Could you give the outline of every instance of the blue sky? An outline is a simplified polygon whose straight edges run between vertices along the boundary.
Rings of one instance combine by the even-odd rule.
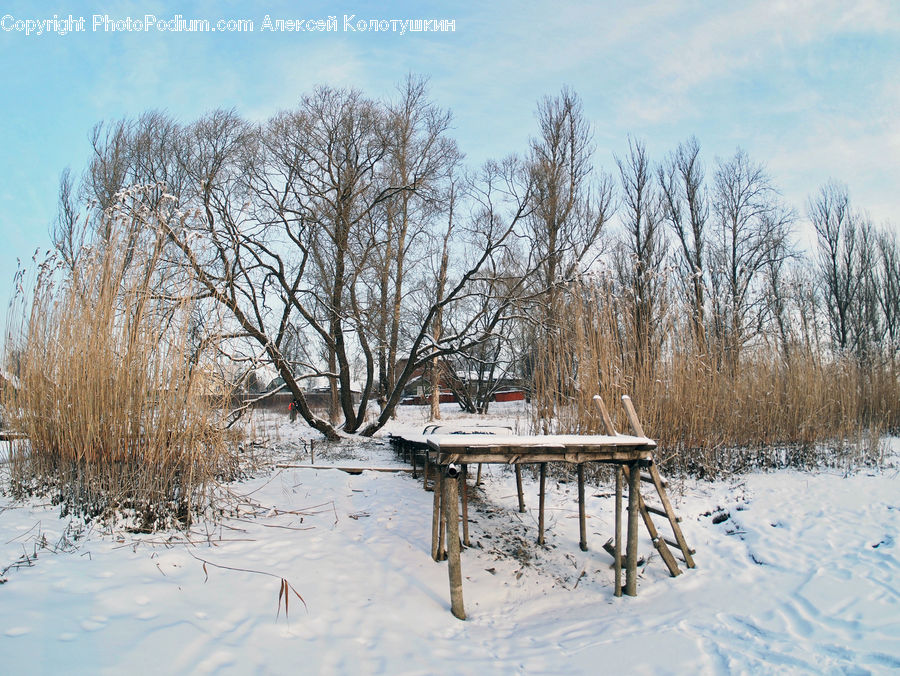
[[[892,0],[679,1],[566,3],[529,1],[368,3],[364,2],[147,2],[39,3],[7,2],[0,10],[18,20],[71,15],[86,17],[87,33],[30,35],[0,30],[0,301],[5,308],[18,258],[29,261],[35,248],[49,246],[48,227],[54,216],[59,173],[67,166],[80,173],[88,158],[88,134],[93,124],[158,107],[187,122],[214,107],[235,108],[247,118],[261,120],[288,106],[318,83],[360,87],[372,96],[387,95],[408,71],[430,76],[433,98],[454,112],[456,138],[472,164],[524,149],[534,128],[536,100],[567,85],[578,91],[595,129],[598,165],[612,171],[614,154],[624,152],[629,134],[645,141],[652,159],[659,159],[692,134],[699,138],[706,163],[744,148],[754,160],[764,162],[789,203],[803,215],[807,196],[832,176],[848,184],[855,206],[866,209],[877,223],[900,223],[900,5]],[[455,19],[455,33],[261,33],[264,15],[274,18],[323,18],[353,14],[358,19]],[[92,14],[138,19],[150,12],[160,18],[253,19],[254,33],[107,33],[90,31]]]

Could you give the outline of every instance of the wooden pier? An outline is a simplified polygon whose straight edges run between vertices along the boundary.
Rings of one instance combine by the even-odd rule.
[[[550,462],[562,462],[577,465],[580,538],[580,549],[587,551],[585,515],[584,469],[586,463],[612,464],[616,467],[616,507],[614,540],[608,550],[614,557],[615,595],[636,596],[638,555],[637,546],[639,522],[642,518],[659,553],[673,576],[681,573],[671,550],[678,552],[688,567],[693,567],[692,551],[687,546],[665,491],[665,485],[653,462],[654,441],[645,436],[628,396],[622,400],[634,435],[617,434],[600,397],[594,397],[608,434],[602,435],[560,435],[528,436],[507,434],[502,430],[483,431],[476,428],[445,433],[442,429],[428,430],[436,433],[405,437],[393,437],[391,442],[417,466],[419,461],[424,465],[426,489],[431,474],[434,493],[432,523],[432,556],[436,561],[447,560],[451,597],[451,611],[458,619],[466,619],[462,592],[461,545],[468,545],[467,482],[468,466],[475,464],[502,464],[515,466],[520,511],[525,511],[520,470],[522,464],[540,464],[538,543],[543,543],[546,466]],[[662,504],[658,507],[647,505],[639,492],[641,481],[653,483]],[[651,512],[667,516],[673,532],[673,539],[661,538],[651,518]],[[622,517],[623,487],[627,481],[628,497],[624,561],[622,557]],[[459,533],[460,505],[462,509],[463,534]],[[621,570],[625,569],[625,586],[621,585]]]

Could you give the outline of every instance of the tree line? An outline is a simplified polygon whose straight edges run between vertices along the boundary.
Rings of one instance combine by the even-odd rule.
[[[127,253],[159,247],[169,272],[158,279],[156,297],[181,302],[190,294],[196,345],[214,343],[238,383],[262,364],[274,365],[307,423],[331,439],[343,432],[371,435],[389,420],[411,378],[425,371],[435,383],[442,368],[467,374],[465,405],[485,409],[502,374],[530,381],[543,339],[565,330],[574,283],[604,290],[628,353],[627,368],[650,374],[676,348],[714,356],[715,369],[738,372],[748,351],[766,345],[788,364],[797,350],[850,359],[867,368],[895,367],[900,341],[900,251],[896,235],[853,207],[846,186],[832,180],[812,194],[804,210],[818,237],[815,251],[800,251],[792,241],[804,218],[785,202],[764,166],[739,149],[730,157],[707,160],[694,136],[654,162],[641,139],[632,138],[609,172],[598,166],[591,127],[578,94],[566,89],[537,103],[535,132],[523,152],[470,168],[451,134],[451,114],[430,100],[426,79],[409,75],[391,96],[376,100],[357,90],[322,86],[302,96],[297,106],[256,124],[229,110],[216,110],[185,124],[159,111],[96,125],[90,135],[92,155],[81,175],[63,172],[52,238],[61,260],[72,270],[113,236],[113,212],[128,202]],[[325,415],[311,409],[305,396],[310,382],[328,382],[330,403]]]

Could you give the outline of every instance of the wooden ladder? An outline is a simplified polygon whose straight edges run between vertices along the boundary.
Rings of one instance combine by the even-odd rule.
[[[642,482],[653,484],[662,506],[647,505],[642,495],[638,495],[639,510],[652,542],[673,577],[682,574],[672,550],[677,551],[688,569],[695,567],[692,555],[696,552],[687,545],[679,524],[680,520],[675,513],[666,491],[667,483],[660,475],[655,463],[651,462],[646,474],[642,472],[640,478]],[[629,395],[622,395],[622,401],[629,423],[635,436],[646,437]],[[614,436],[618,435],[601,397],[597,394],[594,399],[608,434]],[[660,535],[650,514],[666,517],[673,535],[671,539]],[[630,469],[626,466],[621,466],[616,472],[624,472],[625,485],[630,485]]]

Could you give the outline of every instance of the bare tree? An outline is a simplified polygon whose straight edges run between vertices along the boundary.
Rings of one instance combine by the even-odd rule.
[[[570,281],[579,264],[591,252],[596,253],[600,236],[611,214],[613,187],[609,177],[595,171],[592,162],[592,132],[584,114],[580,98],[572,91],[564,88],[558,96],[544,98],[538,105],[539,136],[531,142],[529,166],[534,186],[534,208],[527,223],[531,239],[530,245],[544,261],[542,283],[549,288]]]
[[[866,218],[852,209],[846,185],[831,181],[822,187],[816,197],[809,201],[809,215],[816,231],[819,245],[818,268],[833,349],[839,352],[851,352],[864,359],[877,341],[879,317],[878,304],[878,282],[875,277],[877,250],[875,229]]]
[[[859,300],[851,309],[853,340],[857,357],[862,364],[872,365],[882,352],[884,340],[882,306],[879,299],[880,291],[878,248],[878,235],[873,224],[867,217],[862,216],[856,231],[858,240],[857,248],[861,278]]]
[[[465,187],[466,216],[455,216],[444,237],[421,237],[422,259],[432,259],[439,242],[447,261],[445,289],[436,295],[428,266],[416,266],[418,281],[402,292],[399,333],[403,365],[383,397],[376,421],[364,421],[374,391],[376,358],[372,343],[371,319],[377,315],[379,262],[398,260],[385,255],[383,209],[402,194],[430,190],[436,184],[392,170],[390,119],[385,107],[354,92],[322,88],[302,99],[298,110],[277,115],[267,123],[255,128],[229,113],[215,112],[189,128],[190,149],[183,158],[190,184],[179,220],[163,223],[164,232],[201,287],[200,297],[227,311],[233,326],[223,345],[274,365],[297,401],[300,414],[327,437],[336,438],[338,423],[343,431],[372,434],[388,420],[412,374],[449,355],[463,353],[499,334],[513,307],[531,286],[544,261],[532,252],[514,251],[530,208],[532,188],[520,161],[489,162]],[[340,419],[333,423],[316,415],[308,406],[303,385],[320,377],[336,383]],[[420,160],[421,148],[410,157],[410,168]],[[441,332],[433,331],[439,314]]]
[[[534,208],[527,222],[527,247],[544,261],[534,286],[548,289],[536,307],[519,306],[521,322],[503,341],[497,341],[490,347],[484,344],[470,362],[476,375],[475,399],[485,399],[493,383],[500,382],[495,374],[519,370],[523,379],[534,380],[534,368],[543,368],[541,354],[563,348],[568,343],[562,336],[572,329],[565,316],[562,299],[565,286],[580,274],[602,251],[602,236],[613,211],[613,181],[593,166],[593,133],[584,113],[580,98],[569,89],[563,89],[558,95],[545,97],[537,104],[538,134],[531,142],[528,169],[534,187],[533,200]],[[556,381],[559,388],[568,388],[570,384],[559,381],[559,374],[540,374],[541,379]],[[535,403],[538,407],[553,407],[555,400],[551,397]],[[490,364],[483,361],[492,354],[506,362]],[[529,337],[523,341],[513,341],[511,337],[524,334]],[[545,413],[551,417],[554,413],[547,408]],[[516,354],[517,349],[525,350],[525,354]]]
[[[111,235],[110,210],[130,186],[144,186],[141,198],[146,208],[175,210],[179,206],[185,182],[184,165],[179,159],[183,152],[183,131],[180,125],[162,111],[148,111],[136,118],[96,124],[90,135],[92,156],[81,183],[80,193],[90,208],[82,222],[82,226],[91,239],[100,244],[108,241]],[[140,247],[152,246],[153,234],[148,232],[140,218],[135,218],[126,230],[125,263],[129,264],[135,250]]]
[[[662,205],[645,147],[640,141],[629,139],[629,152],[626,158],[616,158],[620,176],[623,204],[621,209],[622,235],[614,259],[614,267],[619,285],[628,296],[627,311],[628,332],[633,348],[634,367],[637,372],[645,367],[652,368],[659,347],[660,331],[663,321],[665,297],[664,282],[664,266],[667,248],[662,219]]]
[[[61,173],[60,180],[57,215],[51,229],[51,239],[55,248],[59,253],[64,264],[72,271],[76,268],[84,245],[87,232],[86,216],[79,213],[71,171],[67,168]]]
[[[440,259],[437,267],[435,295],[434,299],[437,306],[433,321],[432,335],[435,344],[439,343],[443,332],[443,308],[441,304],[447,287],[450,262],[450,245],[454,224],[454,210],[456,205],[457,193],[456,180],[451,177],[447,192],[447,227],[441,240]],[[442,377],[452,377],[456,374],[445,373],[440,359],[435,357],[430,365],[431,371],[432,389],[430,407],[432,419],[440,419],[440,398]]]
[[[728,364],[733,368],[737,367],[743,346],[759,332],[765,309],[765,294],[761,284],[764,268],[793,255],[788,241],[793,214],[784,206],[763,167],[754,163],[739,149],[731,160],[719,163],[715,174],[713,205],[715,217],[709,255],[714,307],[714,328]]]
[[[678,279],[682,286],[691,315],[695,342],[701,348],[705,343],[705,292],[706,282],[704,273],[709,206],[704,184],[705,180],[704,171],[700,158],[700,145],[695,137],[691,137],[687,142],[680,144],[676,150],[657,170],[662,199],[663,218],[676,238],[676,255]]]
[[[386,107],[386,124],[385,131],[387,146],[384,168],[391,183],[409,188],[400,191],[384,203],[380,213],[383,225],[379,234],[384,243],[376,264],[379,274],[377,290],[381,311],[378,323],[378,384],[380,396],[384,397],[395,381],[395,369],[401,344],[401,318],[409,277],[416,274],[415,267],[426,262],[427,257],[415,252],[428,249],[423,240],[428,237],[432,226],[446,208],[446,181],[461,158],[456,145],[447,135],[452,116],[429,101],[426,79],[409,75],[400,88],[400,98]]]
[[[886,344],[886,350],[892,365],[896,370],[896,358],[900,348],[900,244],[896,231],[886,228],[879,236],[877,241],[878,253],[878,277],[876,285],[883,321],[884,337]]]

